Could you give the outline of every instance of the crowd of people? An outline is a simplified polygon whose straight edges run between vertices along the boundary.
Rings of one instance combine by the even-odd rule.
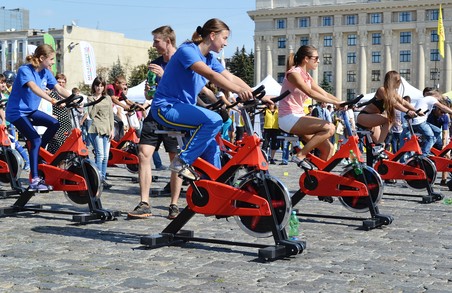
[[[215,138],[219,132],[222,138],[233,142],[241,140],[244,134],[243,121],[237,108],[210,111],[204,106],[221,98],[227,106],[234,103],[237,96],[243,101],[253,99],[252,90],[243,80],[229,72],[214,56],[212,52],[219,53],[227,44],[230,28],[220,19],[211,19],[197,28],[191,39],[176,48],[176,35],[170,26],[161,26],[152,31],[153,45],[160,56],[148,65],[149,71],[155,76],[156,90],[150,90],[152,85],[146,84],[144,94],[147,103],[138,106],[127,98],[128,85],[125,76],[117,76],[112,84],[108,84],[102,76],[96,77],[85,101],[97,103],[87,108],[80,106],[76,114],[81,126],[84,140],[87,146],[92,146],[96,165],[99,170],[104,188],[113,187],[107,180],[107,169],[111,140],[119,140],[130,127],[134,127],[140,137],[138,148],[140,197],[139,204],[127,214],[131,218],[146,218],[152,216],[149,194],[152,183],[152,160],[157,170],[164,170],[158,151],[162,142],[169,157],[171,176],[170,182],[171,198],[168,210],[168,219],[174,219],[179,213],[178,201],[183,180],[197,180],[197,175],[191,166],[197,158],[202,158],[217,168],[221,168],[220,153]],[[310,71],[317,69],[320,59],[317,49],[312,46],[301,46],[296,53],[289,56],[281,92],[290,91],[289,95],[276,105],[267,96],[263,100],[267,107],[263,113],[263,127],[262,148],[267,152],[269,164],[276,164],[277,150],[282,149],[281,165],[287,165],[291,160],[304,170],[314,168],[307,158],[308,153],[312,152],[327,161],[358,127],[372,130],[375,145],[372,150],[373,156],[384,156],[385,149],[397,152],[409,135],[405,115],[413,118],[413,129],[424,137],[422,150],[424,155],[429,155],[432,147],[441,149],[449,140],[451,105],[437,90],[428,87],[424,91],[425,97],[412,102],[409,96],[401,97],[398,92],[401,82],[400,73],[390,70],[385,76],[383,85],[376,91],[375,96],[358,109],[341,106],[342,100],[321,88],[310,75]],[[57,101],[81,93],[76,87],[70,91],[65,88],[66,76],[60,73],[54,76],[49,68],[55,63],[55,52],[50,45],[40,45],[19,69],[14,80],[0,74],[0,87],[2,99],[8,99],[6,109],[0,110],[0,120],[7,126],[12,138],[25,161],[24,169],[30,169],[30,190],[46,190],[50,188],[38,175],[38,151],[41,146],[53,153],[59,150],[71,128],[69,114],[64,105],[57,105]],[[167,128],[185,131],[189,134],[183,146],[178,146],[176,139],[155,132]],[[15,127],[27,139],[28,153],[15,139]],[[280,137],[290,135],[298,137],[300,142],[292,146]],[[316,105],[305,105],[309,97],[315,101]],[[45,130],[40,133],[34,126],[44,126]],[[130,111],[131,107],[135,109],[132,120]],[[426,114],[416,109],[429,110]],[[447,180],[444,174],[442,184]]]

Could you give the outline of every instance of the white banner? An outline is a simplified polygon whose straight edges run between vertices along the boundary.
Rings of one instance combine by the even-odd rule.
[[[80,41],[79,44],[81,49],[82,59],[83,72],[84,78],[84,83],[88,85],[91,85],[96,76],[96,61],[95,57],[94,50],[91,45],[87,42],[83,41]]]

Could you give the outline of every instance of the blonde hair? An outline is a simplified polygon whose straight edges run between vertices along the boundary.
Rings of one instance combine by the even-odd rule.
[[[216,18],[213,18],[209,20],[202,26],[198,26],[195,32],[193,33],[192,38],[192,42],[198,45],[199,44],[211,34],[209,33],[215,32],[213,33],[218,33],[224,30],[230,31],[229,27],[222,21],[221,20]]]
[[[399,99],[398,88],[400,86],[401,80],[400,74],[396,71],[390,71],[386,73],[384,81],[384,96],[383,94],[384,107],[386,110],[388,119],[390,123],[394,122],[395,118],[395,105]]]
[[[50,55],[55,53],[55,50],[50,45],[46,44],[40,44],[35,50],[33,55],[29,55],[26,57],[26,61],[31,64],[34,68],[38,68],[40,66],[41,60],[40,62],[40,57],[43,56],[47,59]]]

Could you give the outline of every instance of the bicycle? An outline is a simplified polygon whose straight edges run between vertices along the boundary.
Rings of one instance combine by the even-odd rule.
[[[307,195],[321,197],[339,197],[339,201],[349,210],[355,212],[370,212],[370,218],[359,218],[336,216],[296,213],[300,216],[319,217],[335,218],[351,220],[362,220],[364,230],[368,230],[391,224],[393,220],[392,216],[381,214],[377,205],[381,198],[383,191],[383,183],[378,173],[372,168],[366,165],[358,146],[359,137],[355,134],[348,138],[347,142],[329,159],[325,161],[312,154],[307,155],[313,169],[304,168],[299,180],[299,185],[300,189],[291,197],[293,208]],[[333,169],[337,167],[343,160],[350,158],[350,152],[352,152],[357,156],[357,161],[342,168],[341,174],[332,173]],[[342,103],[343,107],[348,105],[357,104],[363,96],[363,94],[353,100]]]
[[[288,221],[291,211],[291,204],[288,192],[284,185],[276,178],[268,174],[268,164],[263,156],[260,148],[261,140],[257,135],[249,135],[243,138],[243,144],[220,170],[200,157],[194,162],[193,167],[202,179],[198,180],[190,180],[190,186],[186,193],[187,206],[161,233],[143,237],[140,242],[150,248],[172,245],[183,242],[191,241],[208,242],[229,245],[234,245],[259,248],[258,257],[265,260],[272,260],[283,258],[302,253],[306,245],[304,241],[296,240],[289,240],[284,229]],[[196,213],[219,218],[234,216],[240,228],[250,235],[257,237],[266,237],[273,236],[275,244],[271,245],[239,242],[224,240],[200,238],[194,237],[193,231],[181,230]],[[264,95],[263,86],[254,91],[255,100],[246,102],[241,110],[244,119],[248,134],[254,133],[247,110],[254,107]],[[239,170],[246,170],[245,174],[237,178]],[[181,140],[182,133],[172,131]],[[280,95],[275,101],[284,97]],[[234,177],[233,185],[229,185]]]
[[[94,220],[115,220],[120,215],[120,211],[110,211],[103,208],[100,197],[102,192],[100,174],[94,163],[89,160],[88,155],[88,150],[82,139],[82,133],[79,126],[79,123],[74,114],[75,109],[79,106],[84,97],[73,95],[56,103],[57,106],[63,104],[70,110],[71,114],[73,129],[62,145],[54,155],[41,147],[39,154],[38,174],[45,180],[48,185],[52,187],[51,191],[63,191],[67,199],[76,206],[84,206],[88,205],[89,212],[80,212],[45,209],[38,205],[34,205],[27,206],[28,201],[36,194],[21,186],[17,180],[11,180],[12,188],[18,190],[20,195],[18,199],[11,207],[0,209],[0,214],[4,215],[11,214],[16,214],[20,212],[27,211],[67,214],[73,215],[73,221],[84,223]],[[10,170],[16,170],[17,162],[14,155],[7,155],[8,160],[7,163]],[[86,106],[93,105],[99,101],[84,105]],[[44,192],[47,193],[51,190]]]

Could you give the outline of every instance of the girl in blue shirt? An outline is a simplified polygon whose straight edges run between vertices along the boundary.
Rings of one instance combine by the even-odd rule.
[[[28,139],[30,143],[29,147],[31,180],[29,190],[36,191],[46,191],[52,189],[38,177],[38,155],[40,147],[45,147],[49,141],[55,134],[59,127],[58,120],[47,114],[38,110],[41,99],[45,99],[54,105],[57,101],[49,96],[45,90],[48,89],[55,89],[62,97],[69,97],[71,93],[59,85],[56,80],[50,69],[55,62],[55,51],[50,45],[44,44],[37,47],[33,55],[27,56],[26,60],[28,63],[20,67],[17,73],[7,105],[6,110],[6,119],[11,123]],[[45,126],[47,129],[41,138],[33,126]]]
[[[171,128],[191,131],[192,135],[178,156],[171,162],[170,169],[176,172],[181,176],[194,180],[196,178],[190,166],[197,158],[201,157],[221,169],[219,150],[215,137],[222,127],[222,119],[219,114],[196,105],[197,97],[203,87],[210,81],[220,87],[237,94],[243,101],[253,98],[251,88],[241,79],[235,76],[223,67],[219,61],[214,57],[211,51],[218,53],[226,46],[230,31],[228,26],[222,21],[218,19],[210,19],[202,27],[198,27],[192,38],[192,42],[186,42],[180,46],[167,65],[154,97],[151,109],[152,116],[158,123]]]

